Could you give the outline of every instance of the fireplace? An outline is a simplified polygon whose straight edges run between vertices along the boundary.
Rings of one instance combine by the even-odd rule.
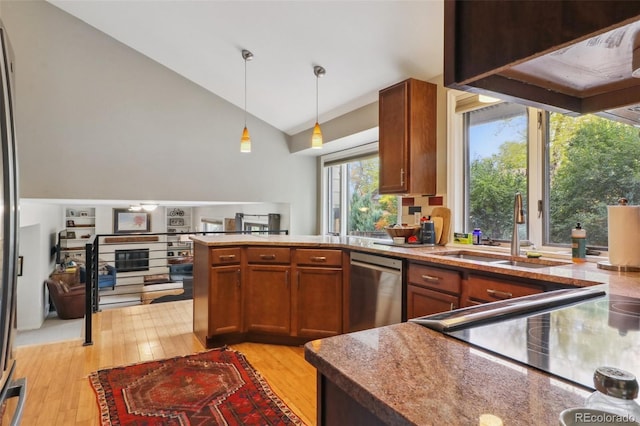
[[[118,272],[126,272],[149,271],[149,248],[145,249],[137,249],[115,250],[115,267]]]

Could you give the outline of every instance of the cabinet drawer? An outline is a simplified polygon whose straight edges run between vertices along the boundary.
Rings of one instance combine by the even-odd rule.
[[[408,283],[424,287],[456,294],[460,294],[460,272],[448,270],[414,263],[409,263],[408,270]]]
[[[507,299],[534,294],[540,293],[544,290],[539,286],[516,283],[487,277],[475,276],[471,276],[467,284],[467,298],[470,300],[489,302]]]
[[[210,249],[211,263],[213,265],[217,265],[236,264],[240,263],[241,257],[241,252],[240,248],[220,248],[216,249]]]
[[[295,263],[299,265],[322,266],[342,266],[342,250],[312,249],[296,249],[294,256]]]
[[[270,264],[287,264],[291,262],[290,248],[286,247],[251,247],[247,249],[247,258],[249,263]]]

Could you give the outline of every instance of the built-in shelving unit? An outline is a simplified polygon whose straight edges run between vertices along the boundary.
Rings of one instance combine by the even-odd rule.
[[[168,233],[177,233],[188,234],[193,231],[192,220],[192,211],[191,207],[166,207],[166,228]],[[167,235],[167,257],[170,261],[173,258],[182,258],[191,256],[192,252],[192,247],[191,242],[186,235]]]
[[[95,207],[90,207],[74,206],[72,207],[65,207],[64,216],[65,226],[64,230],[60,232],[60,257],[61,261],[67,256],[74,260],[79,260],[84,261],[85,247],[91,236],[95,234],[96,218],[96,212]]]

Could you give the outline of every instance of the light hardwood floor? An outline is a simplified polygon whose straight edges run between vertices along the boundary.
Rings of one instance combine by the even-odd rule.
[[[17,364],[16,377],[27,377],[27,397],[22,425],[100,425],[99,413],[94,392],[87,378],[90,373],[100,369],[177,356],[203,351],[203,347],[192,333],[192,300],[166,303],[134,306],[102,311],[94,315],[93,346],[82,346],[83,340],[20,347],[15,350]],[[249,361],[264,377],[278,396],[308,425],[316,424],[316,370],[304,360],[303,348],[249,343],[230,346],[243,353]],[[7,412],[12,412],[14,407],[10,403]],[[5,417],[3,424],[9,424]]]

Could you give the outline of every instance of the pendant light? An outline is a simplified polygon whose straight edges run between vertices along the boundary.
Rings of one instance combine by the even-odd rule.
[[[316,77],[316,122],[313,130],[311,142],[311,149],[321,149],[323,144],[322,132],[319,125],[318,100],[318,80],[326,74],[326,70],[322,67],[317,65],[314,68],[314,73]]]
[[[247,61],[251,61],[253,59],[253,55],[250,51],[242,49],[242,56],[244,60],[244,127],[241,138],[240,149],[241,153],[251,153],[251,140],[247,126],[246,121],[247,123]]]

